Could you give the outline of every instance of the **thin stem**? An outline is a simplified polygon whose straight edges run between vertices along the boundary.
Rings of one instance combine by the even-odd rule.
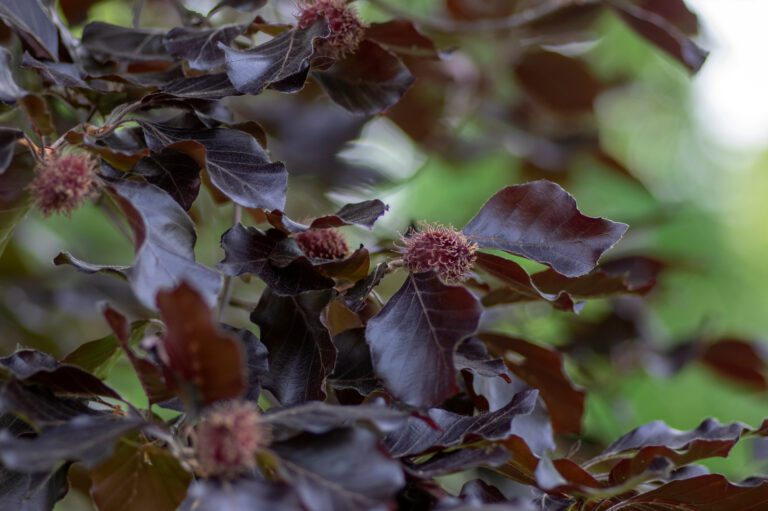
[[[410,20],[424,28],[435,32],[452,33],[469,33],[502,31],[517,28],[536,21],[570,5],[590,5],[597,4],[599,0],[551,0],[525,10],[503,18],[493,19],[485,19],[474,21],[458,21],[440,17],[431,17],[417,16],[397,6],[390,4],[388,0],[367,0],[370,4],[388,14]]]
[[[220,318],[224,309],[230,302],[232,291],[232,287],[233,277],[229,275],[225,275],[223,281],[222,287],[217,298],[217,312]],[[232,222],[233,226],[237,226],[242,220],[242,208],[239,204],[234,204],[233,213],[233,220]]]

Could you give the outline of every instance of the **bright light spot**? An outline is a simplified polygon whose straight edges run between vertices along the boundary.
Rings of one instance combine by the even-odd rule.
[[[710,57],[694,83],[697,114],[704,128],[725,145],[740,149],[758,149],[768,143],[768,69],[765,52],[768,47],[768,33],[765,23],[768,18],[768,2],[764,0],[688,0],[691,7],[699,13],[704,26],[705,44],[711,51]]]

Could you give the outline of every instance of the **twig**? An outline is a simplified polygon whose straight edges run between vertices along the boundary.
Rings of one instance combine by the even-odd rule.
[[[229,275],[225,275],[223,281],[222,287],[217,298],[217,311],[219,318],[230,301],[232,290],[232,285],[233,277]],[[242,208],[239,204],[234,204],[233,215],[233,226],[237,226],[242,220]]]
[[[436,16],[432,17],[418,16],[411,13],[406,10],[391,4],[386,0],[367,0],[370,4],[388,14],[410,20],[425,29],[437,32],[450,33],[469,33],[502,31],[517,28],[541,19],[565,7],[572,5],[593,5],[599,3],[599,0],[551,0],[525,10],[503,18],[493,19],[485,19],[474,21],[458,21]]]

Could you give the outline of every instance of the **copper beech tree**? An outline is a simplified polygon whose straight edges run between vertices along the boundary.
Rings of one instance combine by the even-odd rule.
[[[560,349],[500,333],[484,318],[500,306],[531,302],[575,314],[587,298],[649,292],[665,264],[648,257],[611,255],[629,226],[582,213],[571,195],[542,174],[566,184],[571,158],[586,157],[631,179],[631,173],[602,151],[589,118],[596,96],[613,85],[596,78],[577,54],[557,52],[557,44],[610,16],[680,65],[695,73],[707,55],[692,39],[698,22],[681,0],[566,0],[533,2],[462,0],[435,2],[434,16],[417,16],[387,0],[371,0],[364,7],[392,19],[366,22],[359,5],[343,0],[299,0],[297,4],[262,0],[223,0],[204,14],[181,1],[155,2],[178,27],[142,28],[139,1],[133,27],[86,21],[90,1],[0,0],[4,47],[0,51],[0,87],[4,124],[0,131],[0,247],[5,247],[31,207],[45,217],[70,214],[91,200],[115,221],[123,221],[135,251],[130,266],[95,264],[88,253],[62,253],[51,263],[84,273],[84,283],[102,273],[115,278],[139,305],[128,314],[116,296],[100,307],[111,334],[60,357],[24,347],[0,359],[0,509],[49,510],[71,490],[87,495],[99,511],[243,510],[304,511],[426,510],[685,510],[730,511],[768,509],[768,484],[758,477],[741,483],[706,471],[697,461],[726,455],[742,438],[765,435],[768,427],[706,420],[694,431],[676,431],[660,422],[643,425],[605,446],[581,441],[586,391],[572,382],[564,362],[580,363],[576,336]],[[447,119],[459,111],[456,95],[469,94],[478,105],[478,130],[488,145],[507,128],[541,141],[519,156],[531,182],[506,186],[489,197],[465,226],[449,226],[421,217],[397,240],[373,228],[380,216],[397,214],[374,195],[382,176],[338,158],[338,151],[373,118],[387,118],[425,150],[459,158],[464,146]],[[318,198],[333,190],[368,190],[368,196],[300,221],[287,215],[286,192],[294,176],[312,176]],[[196,201],[202,194],[235,213],[233,225],[219,236],[223,255],[216,266],[195,261],[196,229],[207,224]],[[734,339],[692,348],[687,360],[700,359],[726,376],[760,385],[760,369],[727,364],[728,355],[755,347]],[[130,363],[145,397],[128,400],[105,381],[116,358]],[[487,74],[466,47],[494,55],[505,76]],[[517,104],[499,104],[503,80],[518,88]],[[552,119],[588,119],[572,125],[569,138],[553,129]],[[457,51],[477,73],[460,73],[450,62]],[[223,322],[234,307],[249,314],[238,325]],[[521,257],[549,267],[531,274],[517,262]],[[257,294],[252,303],[237,294],[244,288]]]

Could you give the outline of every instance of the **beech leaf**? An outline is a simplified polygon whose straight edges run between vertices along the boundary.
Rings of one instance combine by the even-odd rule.
[[[458,343],[475,332],[481,313],[481,306],[473,295],[463,287],[444,285],[434,273],[409,274],[403,285],[378,314],[369,321],[366,330],[366,339],[371,349],[373,366],[376,374],[382,381],[385,387],[392,395],[410,405],[427,407],[438,405],[458,391],[454,361],[454,351]]]
[[[322,322],[320,315],[333,297],[333,291],[311,291],[292,296],[280,296],[268,290],[263,293],[256,308],[251,315],[251,320],[260,327],[262,340],[269,352],[269,371],[265,376],[262,383],[284,406],[299,404],[311,400],[322,400],[326,396],[324,388],[326,379],[332,372],[336,361],[336,351],[327,328]]]
[[[320,435],[302,435],[272,446],[280,458],[278,471],[291,484],[308,511],[385,511],[390,508],[395,494],[405,483],[403,472],[399,464],[385,455],[379,447],[376,435],[370,431],[359,428],[343,428]]]
[[[333,101],[351,112],[372,115],[386,111],[397,103],[414,82],[414,77],[400,59],[374,42],[364,40],[354,53],[337,62],[329,70],[313,72],[313,76]]]
[[[242,346],[238,340],[218,327],[211,309],[196,290],[185,282],[172,290],[160,292],[157,297],[157,304],[167,330],[161,341],[165,357],[164,361],[171,376],[169,385],[176,388],[183,402],[194,409],[201,405],[207,405],[219,400],[232,399],[243,395],[246,389],[245,363]]]
[[[256,95],[261,93],[268,85],[282,92],[296,92],[302,88],[310,68],[310,59],[314,52],[313,44],[316,39],[327,37],[330,33],[327,22],[323,19],[304,29],[297,28],[283,32],[270,40],[249,50],[243,51],[232,49],[221,43],[218,45],[225,53],[227,74],[235,88],[242,93]]]
[[[521,185],[506,187],[489,199],[477,214],[462,230],[483,248],[500,249],[550,266],[557,272],[569,277],[584,275],[593,269],[601,255],[619,241],[627,229],[627,225],[584,215],[579,211],[572,196],[555,183],[541,180]]]
[[[236,203],[249,208],[280,209],[284,207],[287,182],[287,173],[284,164],[271,162],[266,152],[254,137],[240,130],[223,128],[203,129],[183,129],[143,121],[142,125],[150,150],[159,151],[166,147],[185,153],[206,168],[214,186]]]

